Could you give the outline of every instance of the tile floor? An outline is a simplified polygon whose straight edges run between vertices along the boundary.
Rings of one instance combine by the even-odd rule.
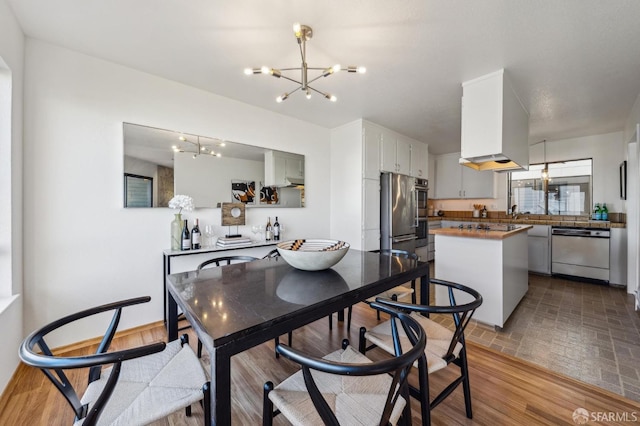
[[[626,289],[530,274],[528,292],[509,319],[502,330],[497,331],[490,327],[472,321],[469,325],[466,334],[467,339],[515,356],[588,383],[604,388],[633,400],[640,401],[640,314],[634,311],[634,301],[632,296],[626,293]],[[451,321],[449,317],[440,321],[444,322]]]

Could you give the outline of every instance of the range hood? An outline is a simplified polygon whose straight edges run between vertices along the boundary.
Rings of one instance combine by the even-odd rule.
[[[302,177],[285,177],[285,180],[283,185],[278,185],[280,186],[287,187],[291,187],[304,186],[304,178]]]
[[[518,170],[529,170],[529,147],[528,143],[529,119],[527,112],[506,76],[504,69],[463,83],[461,138],[461,153],[460,164],[476,170],[502,172]]]

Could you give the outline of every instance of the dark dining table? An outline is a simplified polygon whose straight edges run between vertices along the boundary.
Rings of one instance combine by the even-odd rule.
[[[231,357],[241,352],[355,304],[384,291],[414,279],[420,279],[420,304],[428,304],[429,263],[376,253],[350,249],[343,259],[331,268],[323,271],[304,271],[293,268],[281,257],[271,258],[169,275],[167,282],[167,331],[169,340],[178,339],[178,306],[182,311],[210,355],[212,384],[211,412],[213,425],[227,425],[231,423]]]

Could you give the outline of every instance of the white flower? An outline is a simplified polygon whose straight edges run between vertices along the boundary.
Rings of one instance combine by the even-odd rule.
[[[187,211],[192,211],[194,208],[193,202],[193,198],[189,196],[185,195],[176,195],[168,202],[168,207],[175,209],[180,209],[179,214],[181,213],[183,209]]]

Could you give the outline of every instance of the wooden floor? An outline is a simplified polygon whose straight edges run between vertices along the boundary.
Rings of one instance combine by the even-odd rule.
[[[576,424],[571,417],[577,408],[585,408],[591,416],[589,424],[627,424],[640,421],[640,404],[610,392],[546,370],[529,363],[476,344],[468,343],[468,349],[473,405],[473,420],[466,419],[461,388],[457,390],[431,413],[433,425],[529,425],[544,424],[549,425]],[[68,425],[73,423],[73,416],[64,399],[39,371],[20,365],[0,400],[0,425]],[[275,360],[272,341],[235,356],[232,360],[232,399],[233,423],[237,425],[255,425],[261,423],[262,385],[268,380],[278,383],[298,368],[286,359]],[[361,325],[370,326],[376,323],[375,313],[365,305],[354,306],[353,326],[349,335],[346,330],[346,325],[340,324],[329,332],[327,320],[318,321],[294,332],[294,345],[318,355],[337,349],[342,339],[348,337],[357,346],[357,330]],[[114,340],[114,348],[134,346],[164,339],[165,333],[160,324],[135,330]],[[195,406],[193,418],[186,418],[183,411],[175,413],[167,419],[154,423],[158,425],[202,425],[202,410]],[[446,383],[452,373],[441,371],[430,376],[432,398]],[[86,371],[73,371],[70,376],[74,382],[83,383],[86,379]],[[418,402],[413,400],[413,424],[421,424]],[[75,355],[95,350],[95,344],[67,351]],[[367,352],[372,359],[387,356],[378,350]],[[285,425],[286,421],[280,415],[274,424]]]

